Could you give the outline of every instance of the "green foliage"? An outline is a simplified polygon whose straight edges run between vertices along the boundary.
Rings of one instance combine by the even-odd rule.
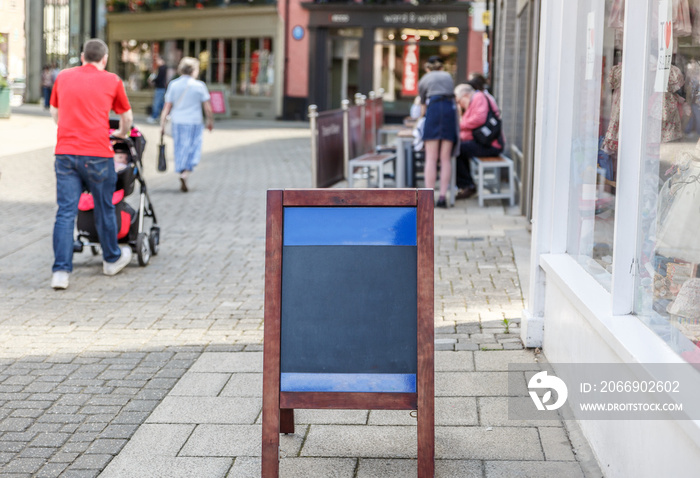
[[[509,319],[505,319],[505,317],[502,322],[504,323],[505,328],[505,332],[506,334],[510,333],[509,330],[509,329],[511,322]]]

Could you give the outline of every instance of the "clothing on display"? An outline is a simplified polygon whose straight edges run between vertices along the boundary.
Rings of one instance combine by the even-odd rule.
[[[659,218],[660,222],[656,237],[656,250],[658,254],[696,264],[700,263],[700,216],[700,150],[696,149],[694,154],[685,153],[683,162],[679,165],[678,170],[664,185],[660,193],[659,204]]]
[[[692,32],[692,26],[689,8],[689,4],[688,0],[673,0],[673,36],[679,37],[690,36]]]
[[[618,149],[619,123],[620,117],[620,108],[622,69],[622,64],[617,64],[612,67],[607,79],[608,85],[612,91],[612,103],[610,117],[610,122],[606,132],[602,147],[603,151],[607,153],[615,153]]]
[[[611,28],[622,29],[624,26],[624,0],[614,0],[612,4],[610,14],[608,20],[608,26]]]
[[[667,311],[671,314],[688,319],[692,319],[696,321],[700,318],[700,278],[693,278],[685,282],[681,288],[675,300],[667,306]]]
[[[685,82],[684,76],[677,66],[671,65],[670,67],[669,78],[666,92],[653,95],[650,100],[650,116],[660,121],[656,121],[652,122],[648,131],[649,137],[649,141],[653,143],[659,141],[663,143],[674,141],[682,138],[683,134],[681,116],[682,106],[685,100],[676,93],[676,92],[682,88]]]
[[[689,10],[691,22],[692,32],[691,34],[692,38],[692,45],[700,45],[700,0],[689,0]]]
[[[685,133],[690,134],[693,130],[700,135],[700,64],[694,60],[687,64],[686,72],[685,95],[684,115],[688,120],[685,129]]]

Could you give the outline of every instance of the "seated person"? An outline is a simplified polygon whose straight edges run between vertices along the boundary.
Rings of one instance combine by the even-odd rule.
[[[481,127],[486,122],[489,111],[489,105],[500,119],[500,111],[493,97],[485,91],[478,91],[469,83],[458,85],[455,89],[455,98],[461,110],[460,129],[460,154],[457,159],[457,185],[459,189],[455,199],[465,199],[470,197],[477,191],[470,170],[470,157],[490,157],[499,156],[504,148],[504,138],[502,134],[488,146],[482,145],[475,141],[472,132],[475,128]]]

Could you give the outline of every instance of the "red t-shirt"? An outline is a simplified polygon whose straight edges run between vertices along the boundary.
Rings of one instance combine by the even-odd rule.
[[[113,157],[114,154],[109,141],[109,115],[111,110],[120,115],[131,109],[122,81],[116,74],[98,70],[92,63],[61,71],[55,80],[49,104],[59,109],[57,142],[54,154],[65,154],[104,157]]]

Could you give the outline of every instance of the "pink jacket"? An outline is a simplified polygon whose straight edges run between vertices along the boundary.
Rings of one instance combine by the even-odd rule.
[[[483,92],[475,91],[472,96],[468,106],[460,120],[460,141],[472,141],[473,137],[472,130],[483,125],[486,121],[489,110],[487,101],[491,102],[491,107],[500,119],[500,111],[493,98]],[[498,140],[494,140],[492,146],[498,148],[503,147]]]

